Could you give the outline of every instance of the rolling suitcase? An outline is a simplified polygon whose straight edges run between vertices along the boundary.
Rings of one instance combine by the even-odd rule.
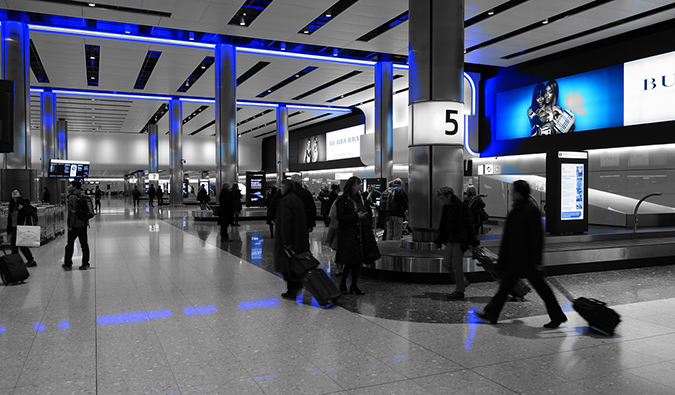
[[[14,254],[8,254],[3,250],[4,256],[0,256],[0,277],[3,283],[6,285],[13,283],[24,282],[30,275],[22,258],[18,253]]]
[[[620,315],[606,305],[606,303],[595,299],[583,297],[575,298],[555,279],[549,279],[549,282],[563,294],[566,298],[572,302],[573,309],[588,322],[590,328],[600,333],[612,336],[616,327],[621,322]]]
[[[483,267],[485,271],[489,273],[494,280],[500,283],[500,276],[496,268],[496,264],[499,256],[483,246],[479,247],[471,247],[473,258],[479,260],[479,265]],[[532,290],[522,279],[518,279],[517,283],[514,286],[509,293],[515,298],[522,299]]]
[[[319,304],[324,308],[334,303],[341,295],[336,285],[321,268],[314,268],[305,273],[302,278],[302,281],[305,287],[314,297]]]

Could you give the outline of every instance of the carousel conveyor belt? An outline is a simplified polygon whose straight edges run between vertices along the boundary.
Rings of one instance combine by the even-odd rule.
[[[557,274],[619,269],[670,264],[675,263],[675,232],[625,233],[593,235],[549,236],[546,240],[543,257],[548,274]],[[443,267],[442,251],[438,250],[426,251],[412,250],[401,248],[401,243],[394,241],[379,242],[382,257],[376,264],[368,268],[368,272],[373,273],[380,271],[425,275],[442,274],[448,273],[448,269]],[[471,256],[469,251],[464,256],[466,273],[479,273],[484,271]],[[500,240],[483,240],[480,244],[498,254]]]

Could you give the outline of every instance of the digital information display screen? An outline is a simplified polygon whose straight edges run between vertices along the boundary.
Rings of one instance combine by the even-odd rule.
[[[63,161],[59,160],[53,160],[50,162],[49,177],[58,178],[83,179],[88,178],[90,165],[89,162]]]
[[[561,212],[561,220],[582,220],[584,217],[584,164],[576,163],[561,163],[561,192],[560,196]]]

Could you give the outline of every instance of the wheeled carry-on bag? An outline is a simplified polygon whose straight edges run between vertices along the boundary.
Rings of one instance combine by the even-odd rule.
[[[480,246],[478,247],[471,247],[473,258],[479,260],[479,266],[482,266],[487,273],[489,273],[492,278],[499,283],[501,283],[501,279],[496,267],[499,256],[485,247]],[[524,298],[531,290],[531,289],[524,280],[519,279],[509,292],[514,297],[520,299]]]
[[[572,306],[575,311],[587,321],[591,329],[603,334],[609,335],[613,335],[615,329],[621,321],[619,314],[612,309],[608,307],[606,303],[592,298],[580,297],[575,299],[556,279],[548,279],[549,282],[563,294],[566,298],[572,302]]]
[[[6,285],[19,282],[23,283],[30,275],[22,258],[18,253],[14,254],[6,254],[5,250],[3,249],[4,256],[0,256],[0,277],[3,283]]]
[[[320,305],[324,308],[334,303],[341,295],[336,285],[321,268],[310,269],[302,278],[302,281],[305,287],[314,297]]]

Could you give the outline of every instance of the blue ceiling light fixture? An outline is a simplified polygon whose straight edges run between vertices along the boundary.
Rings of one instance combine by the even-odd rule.
[[[392,29],[405,22],[409,19],[408,11],[406,11],[389,21],[383,24],[362,36],[356,39],[356,41],[360,41],[367,42],[380,35]]]
[[[206,56],[203,60],[194,70],[191,74],[185,81],[178,89],[177,92],[187,92],[190,88],[206,71],[209,68],[214,64],[215,60],[214,56]]]
[[[49,79],[39,56],[36,48],[32,39],[30,41],[30,67],[39,83],[50,83]]]
[[[316,31],[332,20],[348,8],[354,4],[359,0],[340,0],[318,16],[306,26],[301,29],[298,33],[303,34],[311,35]]]
[[[310,73],[319,67],[313,66],[308,66],[302,70],[290,76],[284,80],[271,87],[257,95],[257,97],[262,98],[278,90]]]
[[[161,51],[148,51],[145,58],[140,70],[135,84],[133,89],[144,89],[161,55]]]
[[[245,2],[233,16],[228,24],[231,25],[236,25],[244,27],[250,26],[261,13],[271,4],[273,0],[246,0]]]

